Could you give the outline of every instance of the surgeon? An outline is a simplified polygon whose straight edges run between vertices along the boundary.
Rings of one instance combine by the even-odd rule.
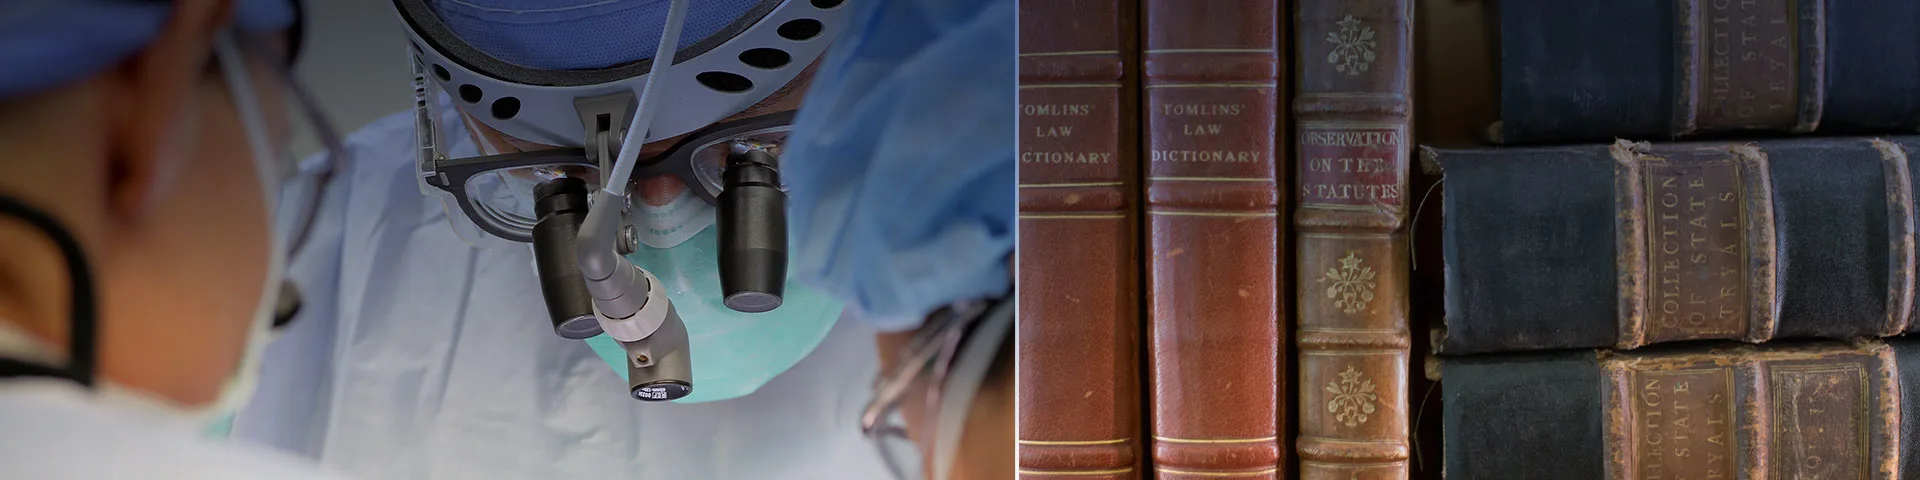
[[[1011,475],[1010,315],[1013,179],[1013,2],[740,1],[695,3],[677,17],[667,1],[399,1],[394,2],[416,70],[417,108],[375,122],[346,139],[351,177],[335,183],[318,204],[314,240],[289,275],[320,287],[305,292],[307,316],[269,351],[260,395],[233,424],[237,436],[278,446],[370,478],[1006,478]],[[555,300],[540,224],[560,217],[557,198],[600,191],[614,150],[639,160],[623,211],[618,250],[659,284],[683,322],[691,349],[691,389],[660,404],[634,383],[628,346]],[[772,281],[735,289],[723,273],[727,243],[729,168],[756,148],[773,154],[783,192],[788,268]],[[858,190],[886,194],[856,211],[847,203]],[[669,68],[652,61],[671,37],[677,62]],[[621,128],[644,114],[649,128]]]
[[[301,247],[306,216],[275,199],[299,194],[280,187],[293,168],[286,141],[318,118],[285,70],[298,51],[296,8],[286,0],[11,0],[0,4],[0,148],[0,295],[0,475],[9,478],[331,478],[310,462],[273,451],[205,440],[202,433],[244,401],[270,330],[297,317],[297,288],[282,279],[283,257]]]

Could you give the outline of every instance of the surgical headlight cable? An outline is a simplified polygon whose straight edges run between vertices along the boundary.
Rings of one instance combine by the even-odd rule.
[[[672,0],[657,50],[657,58],[652,64],[629,125],[618,145],[607,145],[611,132],[589,133],[589,145],[617,148],[612,166],[607,172],[578,233],[576,253],[578,267],[593,298],[594,314],[603,331],[626,347],[628,359],[630,394],[642,401],[669,401],[691,394],[691,361],[686,330],[657,277],[622,257],[615,248],[622,219],[619,210],[626,203],[638,154],[647,137],[661,97],[661,83],[674,58],[688,6],[688,0]]]

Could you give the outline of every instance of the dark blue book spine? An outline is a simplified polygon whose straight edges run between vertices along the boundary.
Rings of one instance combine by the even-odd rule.
[[[1805,138],[1744,143],[1710,142],[1424,151],[1445,177],[1443,244],[1446,314],[1438,351],[1446,355],[1581,348],[1631,349],[1651,344],[1699,340],[1737,340],[1755,343],[1784,338],[1845,338],[1886,336],[1915,331],[1915,216],[1913,188],[1920,137],[1894,138]]]
[[[1501,122],[1494,131],[1500,143],[1523,144],[1605,141],[1621,137],[1652,139],[1798,133],[1909,133],[1920,125],[1920,2],[1907,0],[1654,0],[1500,1]]]

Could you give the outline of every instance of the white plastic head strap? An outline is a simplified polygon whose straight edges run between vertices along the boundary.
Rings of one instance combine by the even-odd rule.
[[[667,318],[671,308],[670,301],[660,281],[650,272],[644,269],[636,269],[646,283],[647,299],[639,311],[629,317],[621,319],[612,319],[603,314],[596,316],[603,330],[614,339],[624,342],[634,342],[647,338],[660,328]]]
[[[963,344],[942,386],[942,397],[936,419],[935,438],[932,447],[932,480],[947,480],[956,461],[962,436],[975,399],[983,385],[1003,342],[1007,341],[1013,318],[1009,303],[999,305],[985,314],[981,324],[975,328],[970,340]]]
[[[230,31],[216,37],[213,46],[255,164],[269,226],[273,225],[279,195],[280,171],[283,166],[277,163],[276,148],[268,132],[267,122],[259,101],[258,92],[248,71],[248,57],[239,46],[236,34]],[[254,324],[249,326],[249,339],[236,374],[229,378],[215,404],[207,406],[206,413],[234,411],[244,404],[254,389],[256,377],[252,373],[256,371],[264,348],[280,293],[286,260],[285,239],[279,238],[284,232],[270,226],[268,269],[261,288],[261,297],[254,316]]]

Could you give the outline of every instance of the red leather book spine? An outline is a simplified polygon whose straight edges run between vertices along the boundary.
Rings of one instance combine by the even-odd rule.
[[[1408,213],[1408,172],[1412,145],[1410,141],[1413,0],[1300,0],[1297,5],[1295,118],[1299,185],[1294,221],[1296,236],[1299,372],[1297,449],[1301,479],[1403,479],[1408,477],[1408,373],[1410,341],[1408,311],[1409,248],[1404,228]]]
[[[1283,69],[1279,52],[1283,12],[1277,0],[1208,1],[1146,0],[1144,4],[1143,105],[1148,160],[1145,184],[1147,212],[1150,370],[1154,469],[1159,479],[1279,478],[1283,460],[1285,341],[1283,262],[1282,184],[1286,182],[1281,163]]]
[[[1137,12],[1132,4],[1118,0],[1020,0],[1020,158],[1018,280],[1018,472],[1021,479],[1139,479],[1143,470],[1139,340],[1141,330],[1137,139]]]

